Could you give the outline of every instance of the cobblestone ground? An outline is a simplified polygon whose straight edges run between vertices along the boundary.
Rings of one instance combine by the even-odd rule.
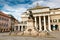
[[[55,36],[54,38],[50,37],[52,38],[44,37],[28,37],[16,36],[5,36],[9,33],[0,33],[0,40],[60,40],[60,32],[51,32],[52,35]]]
[[[46,38],[34,37],[25,37],[13,36],[0,36],[0,40],[56,40],[56,38]]]

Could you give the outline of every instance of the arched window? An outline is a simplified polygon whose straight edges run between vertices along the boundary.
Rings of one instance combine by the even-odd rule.
[[[54,23],[57,22],[57,19],[54,19],[53,21]]]

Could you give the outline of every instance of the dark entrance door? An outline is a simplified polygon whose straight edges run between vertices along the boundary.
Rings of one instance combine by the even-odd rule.
[[[58,30],[58,25],[55,25],[55,30]]]
[[[20,27],[20,32],[21,30],[21,25]]]
[[[58,25],[53,26],[52,24],[51,26],[51,30],[53,31],[54,30],[58,30]]]
[[[23,31],[25,31],[25,26],[23,26]]]
[[[44,30],[44,26],[42,26],[42,30]]]
[[[51,29],[53,32],[53,25],[51,25]]]

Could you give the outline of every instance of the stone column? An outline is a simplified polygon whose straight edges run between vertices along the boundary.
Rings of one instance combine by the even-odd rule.
[[[35,16],[35,27],[37,30],[37,21]]]
[[[46,26],[46,20],[44,15],[44,31],[47,31]]]
[[[20,25],[18,25],[18,31],[20,31]]]
[[[16,25],[14,28],[14,31],[16,31]]]
[[[42,31],[41,19],[40,15],[39,18],[39,31]]]
[[[23,26],[21,26],[21,31],[23,31]]]
[[[48,30],[51,31],[50,20],[50,16],[48,16]]]

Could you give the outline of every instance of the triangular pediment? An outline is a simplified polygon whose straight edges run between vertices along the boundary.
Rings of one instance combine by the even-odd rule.
[[[35,7],[27,9],[30,10],[34,10],[39,9],[48,8],[50,7],[40,6],[38,3]]]
[[[45,12],[49,12],[49,7],[40,6],[38,3],[35,7],[27,9],[27,11],[32,11],[32,13],[38,13]]]

